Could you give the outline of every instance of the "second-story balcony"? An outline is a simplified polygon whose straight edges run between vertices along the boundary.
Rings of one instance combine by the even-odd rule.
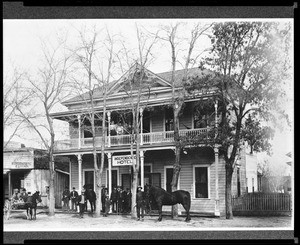
[[[141,133],[141,145],[151,145],[155,144],[160,145],[171,144],[174,140],[174,131],[164,131],[160,132]],[[55,141],[55,151],[64,151],[80,149],[91,149],[93,146],[93,142],[92,138],[83,138],[79,140],[79,138],[74,138],[76,139],[72,139]],[[131,142],[131,134],[124,134],[126,135],[108,136],[105,139],[105,147],[130,146]],[[179,135],[185,137],[183,136],[191,137],[204,136],[208,136],[208,133],[214,128],[210,127],[205,128],[191,129],[180,130]],[[97,148],[101,147],[102,141],[102,137],[95,137],[95,145]]]

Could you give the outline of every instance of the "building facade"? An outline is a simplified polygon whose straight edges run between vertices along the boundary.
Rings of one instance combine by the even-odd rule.
[[[175,161],[175,151],[172,104],[172,87],[170,83],[171,72],[156,74],[143,68],[144,75],[143,82],[149,86],[138,95],[130,96],[126,88],[128,88],[129,81],[136,73],[142,70],[141,66],[135,65],[118,80],[110,83],[107,88],[108,94],[106,102],[106,115],[103,115],[103,97],[101,88],[93,90],[95,113],[101,116],[95,121],[96,129],[96,135],[95,142],[97,153],[100,157],[102,138],[102,120],[105,118],[108,129],[105,139],[105,160],[102,181],[108,188],[110,194],[113,187],[119,185],[124,189],[131,188],[132,176],[132,160],[130,151],[131,137],[132,116],[130,109],[133,101],[140,100],[140,164],[139,184],[143,185],[148,184],[158,186],[170,191],[173,172],[173,165]],[[219,150],[217,145],[210,147],[200,142],[196,145],[186,145],[181,154],[181,168],[178,185],[178,189],[189,191],[192,199],[191,212],[205,213],[219,216],[225,213],[225,161],[219,154]],[[55,156],[68,156],[70,160],[70,182],[72,187],[79,189],[85,184],[90,184],[95,187],[95,174],[93,164],[91,124],[87,119],[90,108],[90,100],[86,92],[63,103],[69,110],[51,114],[53,119],[69,122],[69,139],[55,142]],[[204,98],[211,98],[216,91],[212,89],[209,93],[198,93],[191,96],[186,96],[183,110],[180,116],[180,136],[187,137],[206,136],[218,126],[219,117],[218,112],[218,104],[216,100],[213,106],[202,113],[196,113],[196,102]],[[206,72],[197,68],[188,70],[188,76],[201,76]],[[183,76],[183,70],[177,70],[175,74],[175,84],[180,84]],[[185,211],[180,205],[179,212]],[[169,211],[170,207],[163,207]]]
[[[18,189],[25,188],[27,192],[33,193],[36,191],[40,191],[42,198],[42,202],[44,206],[48,206],[48,188],[50,180],[49,161],[45,150],[28,147],[22,144],[16,145],[5,148],[3,154],[3,160],[4,164],[3,169],[3,198],[6,199],[12,195],[14,189]],[[69,185],[69,158],[57,157],[55,165],[56,174],[55,179],[55,203],[56,207],[61,207],[61,194],[65,187]]]

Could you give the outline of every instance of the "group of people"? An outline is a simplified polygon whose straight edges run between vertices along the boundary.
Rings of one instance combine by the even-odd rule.
[[[125,192],[121,187],[122,186],[118,186],[113,188],[110,198],[112,208],[112,212],[115,213],[129,213],[131,209],[131,195],[132,197],[131,191],[128,187]]]
[[[22,203],[26,201],[29,193],[27,193],[25,188],[21,188],[19,192],[19,189],[15,189],[13,190],[13,194],[11,198],[11,200],[15,203]]]
[[[102,212],[104,217],[107,217],[111,206],[112,210],[112,213],[122,214],[123,213],[131,213],[131,200],[132,194],[130,189],[126,187],[126,191],[121,188],[121,186],[114,187],[110,196],[109,197],[108,189],[102,184],[101,194]],[[83,214],[87,204],[87,199],[85,193],[85,189],[83,188],[80,195],[78,193],[75,188],[70,192],[67,186],[62,195],[63,205],[63,210],[70,210],[69,205],[71,199],[71,210],[77,212],[77,206],[79,206],[79,212],[80,218],[83,218]],[[137,214],[138,220],[143,220],[145,211],[146,203],[145,195],[143,191],[141,186],[139,186],[137,192],[136,198],[136,202]]]

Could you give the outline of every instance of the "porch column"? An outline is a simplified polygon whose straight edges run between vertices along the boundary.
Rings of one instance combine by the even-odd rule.
[[[111,145],[110,130],[111,116],[111,112],[109,111],[107,112],[108,122],[108,147],[112,146]]]
[[[78,187],[79,185],[78,190],[81,191],[82,189],[82,155],[80,154],[77,155],[78,161]]]
[[[112,190],[112,164],[111,153],[107,153],[108,161],[108,181],[109,179],[108,183],[109,193],[109,197],[111,196]]]
[[[218,112],[218,100],[216,100],[214,105],[215,109],[215,126],[217,130],[218,124],[218,114],[217,116]],[[216,133],[217,135],[217,131],[216,129]]]
[[[219,174],[218,176],[218,171],[219,155],[219,151],[218,147],[214,147],[215,161],[215,216],[220,216],[219,205],[219,195],[218,188],[219,190],[218,182]]]
[[[78,149],[82,148],[81,147],[81,115],[79,114],[77,115],[78,123]]]
[[[144,192],[144,151],[140,151],[140,160],[141,166],[140,164],[141,170],[141,185],[143,189]]]
[[[140,134],[141,138],[141,145],[143,145],[143,108],[140,108],[140,114],[141,120],[140,118],[141,122],[140,126],[141,124],[141,130]]]

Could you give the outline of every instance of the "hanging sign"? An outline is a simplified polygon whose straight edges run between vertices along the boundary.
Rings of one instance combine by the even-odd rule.
[[[136,155],[133,156],[133,159],[131,155],[119,155],[117,156],[112,156],[112,166],[124,166],[133,165],[134,162],[135,164],[136,159]]]

